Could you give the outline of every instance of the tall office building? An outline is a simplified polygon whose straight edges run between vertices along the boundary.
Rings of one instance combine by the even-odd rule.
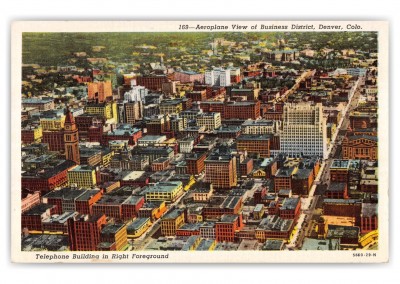
[[[68,108],[67,111],[64,126],[64,138],[65,152],[66,160],[70,160],[76,162],[74,163],[80,164],[79,140],[78,131],[74,118],[72,114]]]
[[[213,184],[214,188],[219,188],[228,189],[237,186],[237,174],[236,157],[232,155],[221,155],[217,153],[215,154],[211,154],[205,161],[205,181]]]
[[[323,117],[322,103],[318,103],[314,105],[309,103],[302,103],[298,104],[285,104],[283,112],[283,130],[280,141],[280,151],[293,157],[298,156],[314,156],[314,155],[326,158],[327,151],[326,136],[326,122]]]
[[[226,70],[221,68],[215,68],[215,69],[208,71],[205,72],[205,82],[207,85],[220,86],[224,87],[226,86],[230,86],[231,84],[230,70]]]
[[[82,214],[69,219],[68,220],[68,230],[70,250],[73,251],[94,251],[98,250],[98,245],[101,240],[101,231],[103,227],[106,223],[106,215],[102,214],[96,215],[86,215]]]
[[[112,99],[112,88],[111,81],[107,81],[103,82],[98,82],[88,83],[88,99],[91,100],[96,100],[100,103],[105,102],[108,98]]]

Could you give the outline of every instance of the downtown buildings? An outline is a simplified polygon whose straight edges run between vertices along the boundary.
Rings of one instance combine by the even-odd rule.
[[[352,99],[352,91],[361,73],[331,75],[323,68],[308,69],[292,67],[299,56],[296,48],[265,54],[267,58],[257,58],[257,47],[245,49],[258,59],[245,65],[240,58],[250,58],[245,54],[238,54],[245,44],[219,40],[226,48],[231,49],[232,62],[221,62],[217,68],[199,65],[212,59],[207,52],[186,54],[173,64],[169,56],[160,64],[154,62],[132,65],[113,61],[109,66],[120,66],[118,73],[106,64],[89,70],[61,68],[63,74],[77,72],[89,82],[66,78],[60,83],[71,89],[65,100],[24,99],[22,134],[22,174],[21,181],[24,203],[21,230],[27,234],[53,235],[67,241],[66,247],[72,250],[176,249],[191,250],[223,250],[243,248],[265,249],[291,247],[295,239],[301,214],[300,205],[312,192],[318,192],[320,200],[314,219],[320,221],[318,227],[311,225],[307,233],[308,245],[316,244],[312,240],[320,238],[323,243],[332,235],[332,243],[341,245],[340,240],[362,247],[357,238],[376,232],[378,221],[376,205],[378,201],[377,150],[376,112],[373,71],[367,72],[368,101],[351,112],[345,111]],[[327,146],[342,146],[334,162],[327,160]],[[330,181],[317,179],[322,175],[323,169],[330,168]],[[343,230],[356,234],[349,241],[339,234]],[[341,217],[349,219],[344,230],[336,224]],[[139,53],[135,60],[145,60],[146,52]],[[24,76],[32,84],[40,84],[30,76]],[[342,144],[336,143],[338,134],[344,135]],[[344,120],[349,126],[341,127]]]

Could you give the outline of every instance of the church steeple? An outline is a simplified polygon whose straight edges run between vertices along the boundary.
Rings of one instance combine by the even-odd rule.
[[[76,162],[74,163],[80,164],[79,143],[79,139],[77,126],[76,126],[74,118],[68,107],[67,106],[66,112],[66,116],[64,126],[64,136],[65,152],[66,160],[70,160]]]

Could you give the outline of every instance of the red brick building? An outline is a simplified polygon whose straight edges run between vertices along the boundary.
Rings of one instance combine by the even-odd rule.
[[[65,161],[57,165],[52,168],[46,168],[39,172],[31,173],[23,173],[21,181],[21,187],[28,189],[31,191],[39,191],[42,193],[48,192],[52,190],[57,187],[60,187],[67,184],[67,171],[73,168],[76,164],[72,161]]]
[[[290,236],[295,224],[294,220],[290,219],[283,219],[276,215],[269,215],[268,217],[263,219],[260,223],[255,232],[256,238],[259,242],[264,242],[268,239],[274,239],[289,240]]]
[[[281,167],[276,173],[274,177],[275,188],[275,192],[277,192],[282,189],[292,189],[292,175],[295,173],[296,169],[295,167]]]
[[[254,165],[253,161],[254,160],[250,158],[246,158],[244,161],[239,164],[239,172],[240,176],[246,176],[250,174],[253,170]]]
[[[279,207],[279,216],[283,219],[297,219],[297,218],[300,214],[301,205],[300,198],[296,197],[291,197],[293,198],[285,198]]]
[[[228,189],[233,187],[237,185],[237,174],[236,157],[228,155],[224,156],[218,155],[210,155],[205,161],[205,178],[206,182],[212,183],[215,188],[223,188]]]
[[[49,151],[51,151],[64,152],[65,148],[64,139],[64,133],[63,129],[58,131],[43,131],[42,143],[50,145],[49,146]]]
[[[225,104],[223,116],[221,113],[223,119],[229,119],[233,118],[240,119],[256,119],[260,117],[260,101],[250,101],[246,102],[229,102]]]
[[[254,154],[258,155],[263,158],[270,157],[270,135],[247,134],[242,134],[236,139],[237,145],[237,150],[242,151],[246,151],[250,154]]]
[[[174,80],[179,81],[182,83],[192,83],[196,81],[200,83],[204,83],[204,74],[198,73],[191,71],[177,71],[173,74],[174,76]]]
[[[242,215],[227,215],[227,214],[222,216],[220,221],[216,222],[215,227],[215,231],[216,241],[219,242],[223,242],[225,241],[230,242],[234,242],[235,240],[235,232],[243,228]]]
[[[52,233],[57,233],[68,234],[68,219],[73,218],[73,217],[78,215],[78,213],[76,212],[65,212],[65,213],[58,215],[53,215],[46,219],[42,220],[42,231],[45,233],[49,232]]]
[[[204,171],[205,167],[205,161],[207,157],[207,156],[206,152],[200,153],[202,152],[197,152],[195,153],[189,154],[186,158],[187,172],[188,174],[197,175],[198,175]]]
[[[294,175],[293,173],[292,180],[292,188],[291,188],[294,194],[304,195],[308,195],[309,192],[313,184],[314,178],[313,170],[311,169],[298,169]]]
[[[86,190],[85,193],[78,197],[75,201],[75,203],[76,211],[82,214],[92,214],[92,208],[95,203],[99,200],[100,200],[103,195],[103,190]]]
[[[202,214],[204,219],[209,220],[216,220],[221,218],[223,214],[228,214],[230,215],[235,214],[239,214],[239,212],[242,206],[243,202],[242,197],[240,196],[227,196],[223,201],[214,203],[212,200],[207,206],[203,208]]]
[[[348,190],[347,183],[341,182],[331,182],[325,192],[325,197],[331,199],[347,199],[348,197]]]
[[[333,160],[330,169],[330,178],[332,182],[348,182],[349,172],[350,161],[348,160]]]
[[[88,141],[91,142],[97,142],[101,144],[102,144],[103,132],[103,127],[101,126],[90,126],[88,130]]]
[[[203,223],[197,223],[189,224],[191,223],[186,223],[176,230],[176,236],[187,236],[200,235],[200,228],[202,224]]]
[[[102,126],[104,123],[104,119],[99,116],[94,115],[90,114],[84,114],[75,117],[75,121],[78,129],[79,137],[85,139],[89,139],[89,131],[90,127],[95,126]],[[101,140],[97,141],[100,142],[100,141]]]
[[[361,218],[361,225],[360,229],[362,234],[365,234],[378,229],[378,208],[377,204],[373,203],[363,203],[362,205]]]
[[[162,84],[167,82],[169,81],[166,75],[151,75],[149,76],[139,76],[136,78],[138,87],[139,86],[143,86],[150,90],[157,91],[162,89]]]
[[[26,144],[30,144],[36,142],[40,142],[43,134],[42,133],[41,127],[39,126],[35,127],[29,126],[21,130],[21,139],[22,143]]]
[[[54,211],[55,207],[54,205],[48,204],[38,204],[22,214],[21,217],[21,228],[23,229],[27,229],[30,231],[42,231],[42,221],[47,218],[48,218],[55,213]]]
[[[367,113],[364,113],[354,112],[349,114],[350,125],[349,125],[351,129],[368,128],[372,127],[371,126],[371,115]]]
[[[74,218],[69,219],[68,221],[69,243],[71,251],[96,251],[99,244],[101,240],[100,235],[102,228],[107,222],[106,219],[106,215],[102,214],[97,215],[79,215]]]
[[[92,208],[93,214],[104,214],[108,217],[115,218],[119,220],[126,220],[131,219],[137,216],[140,208],[144,205],[144,196],[116,196],[104,195],[98,202],[94,204]]]
[[[133,218],[138,217],[139,211],[143,206],[145,202],[145,200],[144,196],[130,196],[123,202],[121,207],[122,211],[122,219],[124,220],[128,220]]]
[[[195,91],[187,92],[185,95],[186,97],[191,99],[193,101],[205,101],[207,98],[207,94],[206,90],[202,90],[200,91]]]
[[[266,187],[261,187],[255,190],[253,197],[254,199],[254,204],[262,204],[265,196],[266,196],[267,191]]]
[[[323,210],[323,214],[325,215],[334,216],[355,217],[357,221],[358,218],[359,219],[361,212],[362,205],[362,201],[358,199],[325,199],[324,201]]]
[[[343,159],[357,159],[378,160],[378,140],[376,136],[361,135],[363,136],[353,136],[345,137],[342,143]]]

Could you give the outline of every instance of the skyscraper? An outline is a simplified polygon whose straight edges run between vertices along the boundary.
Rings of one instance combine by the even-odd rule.
[[[205,72],[205,83],[208,85],[223,86],[221,87],[229,86],[231,85],[230,74],[230,70],[226,70],[221,68],[215,68],[215,69],[208,71]]]
[[[67,111],[64,126],[64,138],[65,152],[66,160],[70,160],[76,162],[74,163],[80,164],[79,141],[78,130],[73,116],[69,109],[67,107]]]
[[[314,105],[309,103],[301,103],[299,104],[285,104],[283,112],[283,131],[281,136],[280,147],[281,152],[288,154],[290,156],[319,156],[325,158],[327,153],[326,132],[326,122],[323,117],[322,103],[318,103]]]
[[[88,83],[88,99],[91,100],[97,100],[99,104],[100,103],[105,102],[108,98],[112,99],[112,86],[111,81],[107,81],[103,82],[98,82]]]

